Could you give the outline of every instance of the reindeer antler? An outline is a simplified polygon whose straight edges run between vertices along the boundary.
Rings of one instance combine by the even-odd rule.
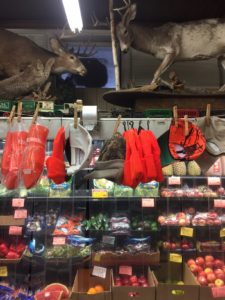
[[[131,0],[124,0],[122,1],[126,4],[125,5],[119,8],[115,8],[112,10],[116,11],[121,15],[122,15],[121,12],[121,11],[126,10],[129,6],[130,8],[131,2]]]
[[[61,30],[57,30],[57,36],[59,40],[73,39],[74,38],[79,34],[79,31],[77,30],[74,32],[70,30],[67,30],[67,32],[66,32],[67,24],[67,22],[63,27],[63,29]]]

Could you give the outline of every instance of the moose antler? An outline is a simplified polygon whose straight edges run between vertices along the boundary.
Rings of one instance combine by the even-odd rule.
[[[93,27],[107,26],[108,27],[110,23],[108,17],[105,17],[105,21],[100,21],[97,17],[95,12],[94,12],[91,17],[91,19]]]
[[[131,0],[124,0],[122,1],[126,4],[124,6],[117,8],[113,8],[113,10],[117,12],[121,15],[122,15],[121,12],[121,11],[126,10],[129,6],[130,8],[131,2]]]
[[[79,33],[79,31],[77,30],[74,32],[70,30],[66,30],[67,26],[67,23],[66,23],[63,28],[62,30],[57,30],[57,36],[59,40],[61,40],[74,39]]]
[[[73,52],[76,56],[83,57],[89,57],[94,56],[97,52],[96,48],[96,44],[94,44],[90,46],[90,43],[89,42],[85,44],[83,44],[83,46],[80,44],[79,43],[78,48],[75,52],[74,50],[73,48]],[[81,47],[84,47],[82,50],[81,51]]]
[[[52,97],[51,95],[47,96],[49,90],[51,85],[51,82],[47,82],[42,91],[40,88],[39,88],[37,92],[34,92],[32,93],[35,100],[38,101],[42,101],[40,100],[44,101],[48,100]]]

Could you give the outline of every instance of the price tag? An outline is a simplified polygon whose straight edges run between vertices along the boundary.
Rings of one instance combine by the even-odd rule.
[[[225,200],[221,199],[214,199],[214,207],[217,208],[225,208]]]
[[[185,227],[181,227],[180,231],[180,235],[182,236],[193,237],[193,228]]]
[[[8,275],[8,271],[7,266],[3,266],[1,267],[0,268],[0,277],[7,277]]]
[[[64,237],[53,237],[53,245],[65,245],[66,241],[66,238]]]
[[[212,287],[212,294],[214,298],[225,297],[225,286],[221,287]]]
[[[115,243],[115,237],[113,236],[103,236],[102,241],[104,244],[114,245]]]
[[[98,277],[102,278],[106,278],[107,269],[102,267],[96,266],[93,267],[92,275]]]
[[[131,276],[132,274],[132,267],[130,266],[120,266],[119,269],[119,274],[123,275],[127,275]]]
[[[222,228],[220,231],[220,237],[225,237],[225,228]]]
[[[92,198],[107,198],[108,196],[108,191],[104,189],[92,189]]]
[[[180,185],[181,183],[181,178],[176,176],[172,176],[168,178],[168,184],[171,185]]]
[[[101,260],[101,254],[99,253],[95,253],[94,258],[95,263],[96,262],[100,262]]]
[[[214,186],[217,185],[215,186],[221,185],[221,178],[219,177],[208,177],[208,185],[212,185]]]
[[[24,206],[25,199],[23,198],[13,198],[12,201],[12,207],[16,207],[23,208]]]
[[[22,227],[18,226],[9,226],[9,235],[22,235]]]
[[[172,262],[178,263],[182,263],[182,256],[180,254],[174,253],[170,253],[169,257],[169,261]]]
[[[17,219],[26,219],[27,217],[27,210],[25,209],[16,209],[14,212],[14,218]]]
[[[142,205],[143,209],[145,206],[146,208],[149,207],[151,208],[155,206],[154,199],[155,198],[142,198]]]

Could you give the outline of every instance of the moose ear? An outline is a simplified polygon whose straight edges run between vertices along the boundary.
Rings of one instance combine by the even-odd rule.
[[[60,56],[64,54],[65,52],[59,42],[56,38],[51,38],[50,41],[50,46],[52,51],[56,54]]]
[[[131,21],[135,19],[137,11],[137,6],[135,3],[133,4],[129,7],[128,8],[123,17],[123,22],[125,26],[128,26],[130,22]]]

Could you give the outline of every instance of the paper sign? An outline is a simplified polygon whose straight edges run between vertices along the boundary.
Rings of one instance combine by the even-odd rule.
[[[104,189],[92,189],[92,198],[107,198],[108,196],[108,191]]]
[[[132,267],[130,266],[120,266],[119,269],[119,274],[123,275],[127,275],[131,276],[132,274]]]
[[[180,185],[181,183],[181,178],[176,176],[172,176],[168,178],[168,184],[171,185]]]
[[[102,267],[96,266],[93,267],[92,275],[98,277],[102,278],[106,278],[107,269]]]
[[[225,286],[221,287],[213,287],[211,288],[213,297],[216,298],[221,297],[225,297]]]
[[[12,207],[16,207],[23,208],[24,206],[25,199],[23,198],[13,198],[12,201]]]
[[[221,199],[214,199],[214,207],[217,208],[225,208],[225,200]]]
[[[0,268],[0,277],[7,277],[8,275],[8,271],[7,266],[3,266],[1,267]]]
[[[53,237],[53,245],[65,245],[66,241],[66,238],[64,237]]]
[[[208,177],[208,185],[221,185],[221,178],[219,177]]]
[[[154,207],[155,206],[154,199],[155,198],[142,198],[142,207],[147,207],[145,208],[150,207]]]
[[[95,253],[94,260],[96,262],[100,262],[101,260],[101,254],[99,253]]]
[[[9,235],[22,235],[22,227],[18,226],[9,226]]]
[[[102,238],[102,242],[105,244],[114,245],[115,243],[115,237],[113,236],[103,236]]]
[[[181,227],[180,232],[181,237],[182,236],[193,237],[193,228],[183,227]]]
[[[25,209],[16,209],[14,212],[14,218],[17,219],[26,219],[27,217],[27,210]]]
[[[220,231],[220,237],[225,237],[225,228],[222,228]]]
[[[181,263],[182,263],[182,256],[180,254],[174,253],[170,253],[169,260],[170,262]]]

